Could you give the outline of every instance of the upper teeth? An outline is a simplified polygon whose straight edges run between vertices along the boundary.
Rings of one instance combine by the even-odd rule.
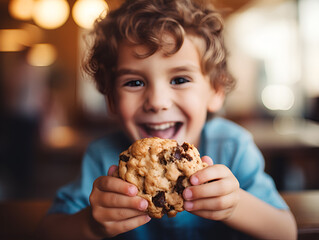
[[[154,130],[164,130],[174,126],[176,124],[172,122],[168,123],[158,124],[147,124],[147,127]]]

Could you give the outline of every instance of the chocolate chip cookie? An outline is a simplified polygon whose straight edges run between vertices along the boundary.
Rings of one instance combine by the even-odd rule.
[[[207,163],[202,162],[198,150],[192,144],[186,143],[179,145],[175,140],[165,139],[155,138],[147,138],[139,140],[134,143],[125,151],[120,154],[119,159],[119,177],[126,181],[136,185],[138,189],[138,195],[147,200],[149,204],[148,209],[149,216],[155,218],[161,218],[165,213],[170,217],[174,217],[179,212],[184,211],[182,193],[185,188],[190,185],[189,178],[192,174],[207,166]]]

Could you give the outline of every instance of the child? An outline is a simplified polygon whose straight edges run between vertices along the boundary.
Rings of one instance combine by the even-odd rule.
[[[296,227],[294,219],[287,206],[280,197],[271,178],[263,172],[264,162],[251,137],[246,131],[233,123],[217,117],[208,120],[208,115],[216,112],[222,107],[225,96],[233,87],[234,82],[226,67],[226,53],[222,37],[222,22],[216,11],[209,5],[195,3],[190,0],[127,0],[122,6],[97,23],[95,27],[96,39],[90,57],[88,68],[95,79],[99,91],[106,95],[110,109],[118,118],[123,127],[123,133],[116,132],[92,143],[85,154],[80,178],[59,190],[52,207],[42,223],[40,231],[41,239],[100,239],[113,237],[118,239],[246,239],[250,237],[268,239],[296,239]],[[147,201],[137,196],[137,187],[113,176],[120,154],[135,140],[151,136],[176,139],[181,145],[184,141],[193,144],[198,147],[204,161],[210,166],[194,174],[190,179],[192,186],[184,190],[185,210],[174,218],[150,219],[146,212]]]

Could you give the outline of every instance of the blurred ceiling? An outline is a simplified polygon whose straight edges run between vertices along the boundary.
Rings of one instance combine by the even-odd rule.
[[[208,0],[210,1],[218,8],[225,10],[225,14],[227,15],[235,11],[236,11],[245,5],[252,1],[253,0]],[[11,28],[16,27],[16,23],[13,21],[8,13],[8,4],[10,0],[0,0],[0,28]],[[115,8],[119,6],[124,0],[107,0],[106,2],[108,3],[110,8]],[[68,0],[70,6],[73,6],[76,0]]]

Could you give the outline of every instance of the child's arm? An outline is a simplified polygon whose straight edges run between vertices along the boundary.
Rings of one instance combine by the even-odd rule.
[[[227,219],[224,222],[229,225],[250,235],[263,239],[297,239],[297,230],[295,220],[293,216],[289,210],[279,210],[255,197],[244,190],[239,191],[240,200],[232,215]]]
[[[50,214],[45,217],[41,225],[38,233],[39,239],[101,239],[107,237],[113,237],[121,233],[123,233],[138,227],[148,222],[150,219],[145,212],[148,205],[147,201],[137,196],[137,188],[133,185],[126,182],[118,178],[107,176],[103,176],[95,180],[90,198],[91,206],[86,208],[75,214],[70,215],[64,214]],[[109,171],[109,176],[116,169],[112,166]]]
[[[296,239],[297,235],[296,225],[293,215],[287,210],[280,210],[266,203],[247,192],[239,188],[238,181],[228,168],[223,165],[213,165],[212,160],[204,156],[203,161],[209,162],[209,167],[198,172],[193,175],[190,180],[193,186],[184,190],[183,194],[186,201],[184,205],[185,209],[196,215],[209,219],[222,221],[235,229],[246,233],[257,238],[268,239]]]

